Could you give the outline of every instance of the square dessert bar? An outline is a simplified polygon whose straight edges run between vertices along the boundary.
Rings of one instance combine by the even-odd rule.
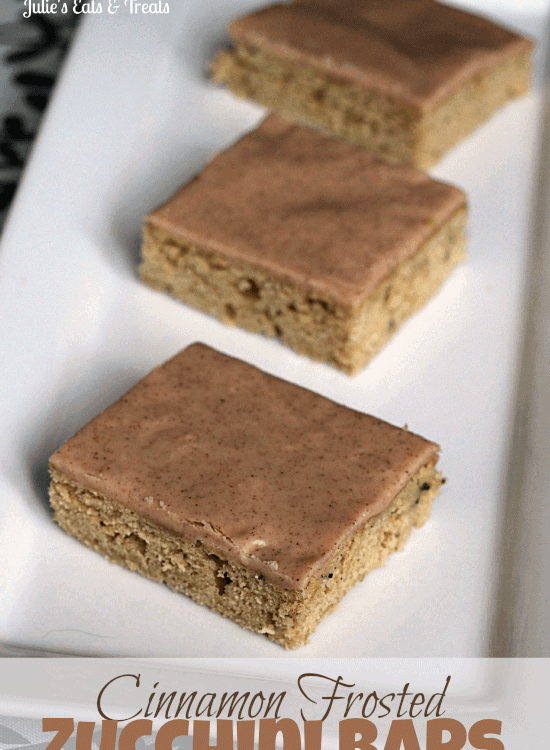
[[[408,163],[419,168],[428,168],[506,103],[528,91],[532,42],[485,19],[432,0],[295,0],[288,4],[277,4],[233,21],[229,28],[234,47],[221,51],[211,67],[214,79],[229,86],[236,95],[256,101],[281,114],[306,122],[334,135],[377,152],[389,160]]]
[[[51,501],[57,521],[64,529],[111,560],[169,586],[230,619],[291,649],[304,644],[321,619],[334,609],[347,591],[406,541],[412,527],[424,524],[442,481],[435,467],[439,446],[412,433],[337,404],[202,345],[195,343],[155,370],[57,450],[51,458]]]
[[[223,320],[249,330],[275,336],[301,354],[330,363],[352,374],[360,369],[378,352],[406,318],[425,304],[464,255],[466,208],[464,193],[405,165],[390,165],[359,148],[271,115],[260,126],[219,155],[165,204],[146,217],[140,276],[151,286],[171,292],[181,300]]]

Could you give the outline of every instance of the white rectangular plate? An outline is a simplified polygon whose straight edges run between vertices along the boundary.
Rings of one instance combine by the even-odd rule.
[[[169,16],[132,16],[122,7],[117,14],[91,16],[82,27],[49,110],[4,233],[0,254],[0,433],[3,445],[0,460],[0,644],[59,653],[124,656],[290,656],[282,649],[157,584],[114,566],[66,535],[53,523],[47,501],[47,459],[57,446],[155,366],[197,339],[332,399],[420,433],[443,446],[441,466],[448,480],[427,525],[414,533],[405,549],[355,587],[298,654],[302,656],[483,656],[501,648],[493,629],[498,610],[497,583],[504,564],[496,554],[501,545],[507,459],[522,319],[523,282],[537,149],[538,97],[534,94],[507,107],[441,163],[434,174],[468,191],[471,212],[469,256],[433,301],[407,324],[365,371],[353,378],[299,356],[273,340],[229,327],[139,283],[136,271],[142,217],[203,166],[209,157],[261,120],[263,109],[242,102],[207,81],[204,70],[231,17],[258,5],[258,0],[190,0],[172,5]],[[534,36],[543,36],[549,1],[490,3],[472,1],[467,4]],[[521,606],[541,607],[534,599]]]

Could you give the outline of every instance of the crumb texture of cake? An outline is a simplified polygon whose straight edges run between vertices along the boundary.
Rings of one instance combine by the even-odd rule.
[[[57,522],[68,532],[113,561],[186,595],[240,624],[292,649],[304,643],[324,616],[333,610],[346,592],[392,552],[401,548],[413,527],[423,525],[442,480],[435,467],[439,446],[414,434],[339,405],[197,343],[156,369],[73,437],[52,455],[50,498]]]
[[[154,288],[167,290],[183,301],[232,324],[277,337],[298,352],[353,373],[365,365],[411,314],[425,304],[465,254],[466,199],[463,192],[405,165],[391,165],[354,146],[327,137],[271,114],[260,126],[210,162],[204,170],[149,216],[145,225],[140,277]]]
[[[252,99],[279,113],[307,122],[334,135],[374,151],[389,159],[427,169],[507,102],[528,91],[533,42],[482,17],[430,0],[296,0],[287,4],[276,4],[236,20],[229,26],[234,48],[222,50],[211,66],[213,77],[240,97]]]

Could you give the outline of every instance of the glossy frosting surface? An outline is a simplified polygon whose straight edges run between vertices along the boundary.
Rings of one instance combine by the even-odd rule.
[[[342,543],[352,536],[356,529],[385,508],[414,473],[439,451],[438,446],[412,433],[344,407],[202,345],[195,343],[155,370],[57,450],[51,459],[51,466],[86,488],[101,492],[140,515],[185,536],[204,541],[223,556],[238,561],[287,588],[302,588],[314,572],[320,572]]]
[[[242,40],[278,55],[307,65],[329,75],[334,75],[391,97],[420,107],[434,105],[446,97],[469,77],[507,57],[531,48],[531,42],[483,18],[431,0],[296,0],[288,4],[277,4],[234,21],[229,28],[234,40]]]
[[[270,115],[260,126],[210,162],[203,171],[147,218],[150,222],[182,238],[222,253],[230,259],[248,261],[293,284],[304,286],[347,306],[356,306],[379,284],[398,263],[415,254],[423,243],[465,203],[465,195],[456,188],[437,181],[411,167],[386,164],[360,148],[322,135],[310,129],[287,121],[276,115]]]

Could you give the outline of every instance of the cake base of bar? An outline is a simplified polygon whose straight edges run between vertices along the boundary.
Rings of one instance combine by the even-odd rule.
[[[278,57],[243,43],[236,43],[234,48],[220,52],[211,67],[213,78],[218,82],[226,85],[239,97],[253,100],[289,118],[298,120],[374,152],[390,161],[406,163],[421,169],[428,169],[439,161],[444,154],[466,137],[508,102],[526,93],[529,88],[531,52],[524,52],[472,77],[454,93],[439,105],[425,109],[391,99],[335,77],[328,77],[312,69]]]
[[[288,649],[294,649],[306,643],[320,621],[336,608],[345,593],[373,569],[383,564],[388,555],[402,548],[414,526],[422,526],[429,516],[432,503],[442,483],[440,474],[435,470],[435,458],[414,475],[384,511],[367,522],[334,558],[320,576],[314,576],[304,590],[285,589],[238,563],[222,559],[202,542],[190,540],[146,520],[105,496],[80,486],[53,469],[50,490],[50,501],[55,513],[55,519],[63,529],[110,560],[189,596],[197,602],[253,631],[261,633]]]
[[[140,273],[142,280],[157,289],[168,291],[184,302],[215,316],[224,322],[276,337],[296,351],[315,360],[327,362],[350,374],[357,373],[384,346],[405,320],[422,307],[438,290],[453,269],[465,256],[466,209],[461,209],[422,246],[416,255],[400,263],[357,308],[346,307],[327,298],[274,277],[266,271],[247,262],[230,261],[219,253],[186,241],[150,224],[145,226]]]

